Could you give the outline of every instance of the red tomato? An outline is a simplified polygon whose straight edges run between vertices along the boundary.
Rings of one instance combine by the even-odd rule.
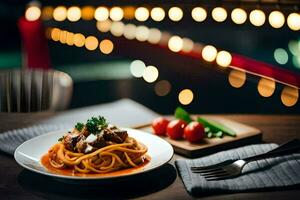
[[[169,120],[165,118],[161,117],[154,119],[152,123],[152,127],[155,134],[158,135],[166,135],[166,133],[167,125],[169,124]]]
[[[203,139],[205,135],[205,131],[203,125],[197,122],[191,122],[185,127],[184,131],[184,135],[185,139],[186,139],[190,142],[194,143],[198,142]]]
[[[180,139],[183,137],[184,129],[186,127],[187,123],[185,121],[181,120],[177,120],[179,119],[175,120],[174,120],[169,123],[167,127],[167,134],[170,138],[175,140]]]

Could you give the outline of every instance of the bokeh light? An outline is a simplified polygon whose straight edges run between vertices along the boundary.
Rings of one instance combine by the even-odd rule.
[[[156,95],[161,96],[166,96],[171,90],[171,85],[169,81],[165,80],[162,80],[158,82],[155,85],[154,90],[156,94]]]
[[[294,106],[297,102],[299,97],[299,90],[297,88],[288,86],[285,86],[282,91],[281,96],[281,100],[284,105],[288,107]]]
[[[41,16],[43,20],[48,20],[52,19],[53,13],[54,10],[52,6],[47,6],[43,7],[42,11]]]
[[[59,6],[55,8],[53,12],[53,18],[57,21],[64,21],[67,17],[67,11],[66,7],[62,6]]]
[[[192,18],[196,21],[198,22],[202,22],[206,19],[207,15],[207,13],[205,9],[201,7],[197,7],[193,8],[193,9],[191,13]]]
[[[286,64],[288,61],[288,54],[286,50],[281,48],[277,48],[276,50],[275,48],[274,54],[274,58],[276,61],[278,63],[282,65]]]
[[[99,43],[97,38],[93,36],[88,36],[85,40],[85,47],[89,50],[91,51],[97,49],[98,45],[98,43]]]
[[[149,36],[149,29],[145,26],[138,26],[136,30],[136,38],[137,40],[142,42],[147,40]]]
[[[152,9],[150,14],[152,19],[155,21],[162,21],[165,17],[165,12],[162,8],[158,7],[156,7]]]
[[[234,8],[236,9],[232,10],[231,14],[231,18],[234,23],[237,24],[241,24],[245,23],[245,22],[247,19],[247,15],[246,11],[240,8]]]
[[[258,86],[257,88],[260,95],[264,97],[269,97],[273,95],[274,91],[275,91],[276,85],[275,81],[273,79],[265,78],[261,78],[259,81]]]
[[[295,40],[291,40],[290,42],[289,40],[288,47],[290,52],[295,56],[300,56],[300,45],[297,44],[299,43]]]
[[[212,12],[212,17],[215,21],[220,22],[222,22],[226,20],[227,16],[227,12],[224,8],[220,7],[217,7],[213,9]]]
[[[123,8],[124,14],[124,19],[129,20],[133,19],[135,16],[135,7],[131,6],[126,6]]]
[[[67,31],[63,30],[60,32],[60,34],[59,41],[63,44],[65,44],[66,43]]]
[[[98,30],[101,32],[108,32],[111,28],[112,24],[111,20],[107,20],[105,21],[98,21],[96,25]]]
[[[214,46],[210,45],[205,46],[202,50],[202,58],[206,61],[210,62],[214,61],[217,55],[217,50]]]
[[[31,6],[27,8],[25,12],[25,18],[29,21],[34,21],[39,19],[41,15],[41,9],[39,7],[35,6]]]
[[[289,15],[287,19],[287,24],[291,30],[296,31],[300,30],[300,14],[296,13],[293,13],[289,14]]]
[[[60,29],[56,28],[53,28],[51,31],[51,37],[53,41],[59,41],[60,37],[60,31],[61,33]]]
[[[103,21],[107,20],[109,16],[109,12],[107,8],[105,7],[98,7],[95,11],[94,16],[97,21]]]
[[[131,62],[130,67],[130,71],[133,76],[138,78],[142,77],[144,72],[146,68],[146,66],[144,62],[140,60],[135,60]]]
[[[173,7],[169,9],[168,14],[169,18],[173,21],[179,21],[181,20],[183,16],[183,12],[181,8],[177,7]]]
[[[126,24],[124,28],[124,36],[126,39],[131,40],[135,38],[136,34],[136,26],[133,24]]]
[[[111,29],[110,30],[112,34],[113,35],[117,37],[119,37],[123,35],[124,31],[124,23],[123,23],[119,21],[115,22],[113,22],[111,26]]]
[[[154,66],[147,66],[143,73],[143,78],[146,82],[151,83],[156,81],[159,75],[158,69]]]
[[[162,34],[160,30],[155,28],[150,28],[149,31],[148,42],[152,44],[158,44],[161,38]]]
[[[192,91],[189,89],[185,89],[181,91],[180,92],[178,96],[178,98],[179,102],[183,105],[186,105],[190,104],[193,100],[194,99],[194,95]]]
[[[135,12],[135,18],[139,21],[146,21],[149,17],[149,12],[147,8],[143,7],[140,7],[136,9]]]
[[[113,7],[112,9],[111,7],[110,14],[109,12],[110,18],[114,21],[118,21],[122,20],[124,14],[122,8],[118,7]]]
[[[183,42],[181,38],[182,37],[176,36],[172,36],[169,40],[168,45],[169,49],[174,52],[178,52],[181,51],[181,50],[183,46]]]
[[[235,88],[239,88],[241,87],[245,84],[246,80],[246,73],[243,71],[234,69],[229,73],[228,80],[231,86]]]
[[[84,6],[83,8],[82,6],[81,12],[81,16],[83,20],[92,20],[94,17],[95,10],[94,7],[90,6]]]
[[[285,18],[282,12],[278,11],[272,11],[269,16],[268,18],[270,25],[274,28],[280,28],[284,25],[285,21]]]
[[[221,51],[217,53],[216,62],[219,66],[225,67],[229,66],[232,60],[232,57],[230,53],[226,51]]]
[[[265,13],[261,10],[256,9],[252,11],[251,10],[249,18],[251,23],[255,26],[262,26],[265,22],[266,18]]]
[[[113,51],[114,47],[114,45],[112,41],[108,39],[105,39],[101,41],[99,46],[100,50],[103,54],[109,54]]]
[[[66,44],[70,46],[72,46],[74,43],[74,33],[70,32],[67,32],[66,39]]]
[[[183,42],[182,49],[183,52],[188,53],[192,51],[194,46],[194,43],[191,39],[187,38],[183,38],[182,41]]]
[[[76,33],[74,36],[73,41],[74,39],[74,45],[78,47],[83,47],[85,44],[85,36],[84,35],[80,33]]]
[[[81,12],[80,8],[76,6],[71,6],[73,7],[68,8],[67,13],[67,19],[72,22],[78,21],[81,17]]]

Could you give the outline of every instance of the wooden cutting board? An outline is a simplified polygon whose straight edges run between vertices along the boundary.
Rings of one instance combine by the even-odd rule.
[[[225,125],[230,128],[236,132],[236,137],[225,136],[222,138],[206,138],[199,143],[193,144],[185,140],[173,140],[167,137],[161,137],[170,143],[173,147],[175,152],[184,156],[192,158],[199,157],[214,153],[220,151],[236,147],[259,142],[262,140],[262,132],[256,128],[234,121],[220,117],[200,115],[203,117],[214,120]],[[154,134],[150,125],[140,129],[152,134]]]

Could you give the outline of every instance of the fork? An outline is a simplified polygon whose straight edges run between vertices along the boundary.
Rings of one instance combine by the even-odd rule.
[[[205,177],[205,179],[209,181],[214,180],[218,180],[236,177],[237,176],[241,174],[243,168],[246,164],[250,162],[267,158],[276,157],[287,154],[292,153],[300,149],[300,141],[297,139],[291,141],[281,145],[278,147],[266,153],[242,159],[236,160],[227,160],[221,163],[220,163],[213,165],[201,167],[191,167],[192,172],[196,173],[200,173],[201,175]]]

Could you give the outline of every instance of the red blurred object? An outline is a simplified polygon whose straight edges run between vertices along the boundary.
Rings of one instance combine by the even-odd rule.
[[[155,134],[158,135],[166,135],[166,133],[167,125],[169,124],[169,120],[165,119],[167,118],[160,117],[155,119],[154,119],[152,123],[152,127]]]
[[[47,41],[44,30],[42,22],[39,20],[33,21],[29,21],[24,18],[26,17],[21,17],[18,22],[18,26],[20,31],[22,42],[23,66],[26,68],[34,68],[47,69],[51,68],[50,59]]]
[[[184,132],[184,128],[185,128],[187,124],[186,122],[182,120],[177,119],[172,121],[168,124],[167,129],[167,134],[170,138],[175,140],[180,139],[182,139]]]
[[[204,138],[205,134],[205,131],[203,125],[197,122],[191,122],[185,127],[184,132],[184,138],[188,140],[190,142],[195,143],[200,141]]]

